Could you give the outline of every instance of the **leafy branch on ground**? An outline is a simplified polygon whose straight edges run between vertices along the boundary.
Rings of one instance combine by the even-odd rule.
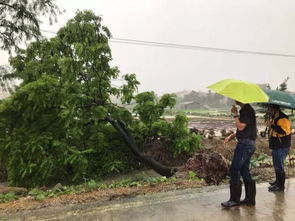
[[[188,180],[201,180],[201,177],[200,179],[194,171],[189,171],[187,177]]]
[[[268,155],[263,153],[262,153],[257,157],[252,157],[250,161],[250,167],[259,167],[261,163],[265,161],[268,157]]]

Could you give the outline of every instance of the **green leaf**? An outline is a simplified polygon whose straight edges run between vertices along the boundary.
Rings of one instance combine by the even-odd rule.
[[[36,200],[41,201],[45,199],[47,197],[42,193],[41,193],[35,196],[35,198]]]

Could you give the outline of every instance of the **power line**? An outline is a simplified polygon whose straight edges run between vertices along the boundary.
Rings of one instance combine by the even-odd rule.
[[[112,38],[111,41],[113,42],[130,44],[143,45],[150,46],[167,47],[184,49],[197,50],[204,50],[211,51],[234,53],[250,54],[259,55],[276,56],[287,57],[295,57],[295,55],[291,54],[271,53],[268,52],[252,51],[235,49],[221,48],[192,45],[176,44],[160,42],[138,40],[130,39]]]
[[[116,38],[112,38],[111,37],[110,42],[117,43],[148,46],[162,47],[173,48],[181,49],[198,50],[202,50],[218,52],[225,53],[237,53],[244,54],[259,55],[270,56],[289,57],[294,58],[295,56],[294,54],[289,54],[275,53],[256,51],[243,50],[235,49],[223,48],[211,47],[194,45],[180,44],[169,43],[152,41],[138,40],[134,39]],[[43,32],[51,33],[56,34],[56,32],[52,31],[44,30],[40,30]]]

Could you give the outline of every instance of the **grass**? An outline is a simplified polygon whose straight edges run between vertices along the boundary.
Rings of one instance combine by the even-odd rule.
[[[3,203],[18,199],[20,197],[16,195],[15,192],[7,192],[9,193],[1,194],[0,195],[0,202]]]
[[[144,178],[146,174],[140,173],[133,178],[122,179],[122,180],[110,184],[100,183],[99,181],[91,180],[86,181],[84,184],[68,186],[64,186],[60,184],[58,184],[54,187],[50,189],[45,190],[38,188],[34,188],[24,195],[22,196],[32,196],[36,201],[41,201],[47,198],[53,197],[57,197],[61,195],[78,193],[89,192],[94,190],[105,189],[111,189],[125,187],[135,187],[147,185],[154,185],[158,183],[169,182],[171,183],[176,182],[177,179],[175,177],[167,178],[165,176],[157,177],[152,177]],[[10,192],[5,194],[0,194],[0,202],[3,203],[12,201],[17,199],[21,196],[17,196],[14,192]]]
[[[185,113],[186,115],[201,116],[208,116],[206,117],[213,116],[230,116],[230,112],[229,109],[189,109],[183,110],[184,109],[180,110],[175,110],[167,112],[165,112],[164,116],[174,116],[179,113]]]

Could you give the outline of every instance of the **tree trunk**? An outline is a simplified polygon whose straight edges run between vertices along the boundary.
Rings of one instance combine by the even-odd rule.
[[[116,121],[111,118],[112,117],[106,117],[106,120],[113,125],[116,130],[122,135],[126,143],[129,147],[134,155],[136,160],[148,166],[161,175],[168,177],[170,177],[175,174],[176,171],[177,173],[177,168],[172,167],[168,167],[158,162],[153,159],[146,157],[140,150],[133,137],[125,127],[124,123],[120,121]]]

